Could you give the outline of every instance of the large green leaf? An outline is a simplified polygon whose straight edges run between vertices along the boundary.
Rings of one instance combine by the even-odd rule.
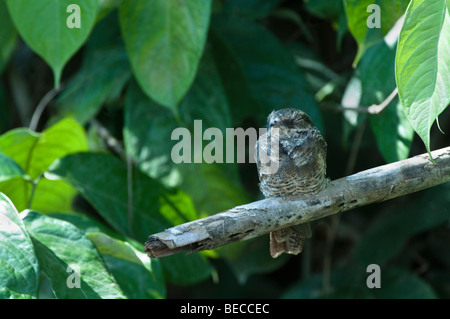
[[[323,275],[322,273],[312,275],[305,280],[300,281],[291,286],[282,297],[291,299],[295,298],[302,299],[312,298],[353,299],[369,298],[392,299],[403,299],[436,298],[436,294],[428,283],[417,275],[410,272],[406,269],[394,267],[382,267],[380,275],[381,277],[381,288],[368,289],[366,281],[370,274],[364,266],[356,271],[352,268],[344,269],[333,269],[330,275],[330,280],[331,288],[328,292],[324,290]]]
[[[168,109],[154,102],[144,94],[136,83],[133,81],[127,88],[125,100],[124,128],[123,130],[124,142],[127,153],[134,159],[141,170],[151,177],[156,178],[165,178],[161,180],[167,185],[174,186],[179,184],[179,173],[171,158],[171,151],[176,142],[171,140],[171,134],[179,125],[173,113]]]
[[[258,103],[252,95],[250,81],[245,72],[243,62],[235,53],[226,40],[221,38],[219,34],[212,27],[208,40],[211,47],[210,51],[214,59],[217,71],[220,76],[223,88],[225,92],[233,122],[233,125],[242,125],[242,121],[254,115],[258,109]]]
[[[128,298],[157,298],[164,297],[166,293],[162,273],[161,265],[159,259],[151,259],[143,253],[143,244],[121,235],[113,231],[105,225],[85,215],[78,213],[52,213],[47,215],[49,216],[69,222],[85,233],[94,243],[99,251],[108,268]]]
[[[347,23],[347,19],[345,9],[345,1],[323,0],[304,0],[304,4],[306,9],[313,14],[323,19],[327,19],[333,22],[337,23],[338,28],[337,33],[337,43],[338,49],[341,45],[343,36],[344,36],[348,28]]]
[[[104,103],[119,96],[125,83],[128,81],[131,75],[131,70],[120,33],[117,16],[114,11],[97,24],[87,41],[84,53],[82,66],[58,98],[58,106],[64,116],[70,115],[77,119],[80,123],[84,123],[97,113]]]
[[[390,49],[384,41],[373,46],[367,50],[358,66],[359,72],[361,79],[362,92],[361,105],[368,106],[375,104],[381,104],[395,88],[395,47]],[[387,108],[380,114],[370,116],[370,122],[377,144],[379,150],[387,162],[392,162],[402,160],[408,158],[413,137],[414,132],[404,113],[398,98],[395,98]]]
[[[266,17],[271,14],[282,1],[283,0],[273,0],[269,1],[265,0],[248,0],[244,1],[236,0],[230,0],[223,3],[223,10],[230,13],[252,19],[261,19]]]
[[[38,133],[22,128],[14,129],[0,136],[0,152],[6,154],[16,162],[25,172],[30,177],[28,178],[19,177],[0,183],[0,191],[4,192],[13,202],[19,211],[31,207],[39,210],[43,212],[63,210],[70,210],[72,198],[75,194],[75,190],[69,185],[61,181],[49,181],[40,177],[54,160],[68,154],[87,150],[87,143],[83,128],[76,121],[69,119],[65,119],[46,129],[43,133]],[[30,179],[36,184],[34,190]]]
[[[39,287],[39,277],[40,271],[38,261],[35,255],[34,248],[30,237],[17,211],[12,203],[4,194],[0,193],[0,284],[0,299],[11,298],[37,298]]]
[[[138,251],[128,243],[110,237],[103,233],[91,233],[87,236],[96,246],[102,257],[108,269],[112,274],[117,282],[128,298],[160,298],[165,296],[165,287],[162,275],[162,271],[157,260],[148,258],[142,251]]]
[[[425,191],[420,199],[412,204],[404,205],[400,211],[397,207],[374,222],[365,232],[356,249],[356,255],[362,264],[366,264],[376,263],[381,266],[394,257],[411,237],[419,233],[433,228],[443,224],[449,220],[450,216],[450,210],[446,209],[447,204],[450,199],[450,183],[446,183],[437,187]]]
[[[79,0],[75,3],[80,7],[80,28],[69,28],[67,21],[72,21],[70,16],[73,11],[67,12],[69,6],[75,2],[71,0],[42,0],[38,1],[18,0],[7,0],[6,2],[13,21],[18,31],[27,44],[50,65],[54,74],[55,87],[59,86],[62,71],[64,66],[70,58],[81,46],[88,36],[94,24],[97,13],[98,4],[98,0]]]
[[[80,153],[60,159],[54,163],[50,169],[52,175],[56,175],[68,182],[78,190],[97,210],[108,223],[121,234],[143,241],[152,233],[159,232],[172,225],[170,219],[179,214],[184,221],[188,221],[196,216],[192,204],[181,207],[174,206],[173,210],[161,211],[187,195],[176,191],[171,194],[159,182],[144,175],[138,170],[132,170],[132,183],[128,188],[126,164],[114,157],[106,154]],[[133,196],[132,201],[128,200],[128,195]],[[108,183],[104,184],[106,179]]]
[[[408,270],[399,268],[390,267],[388,268],[382,268],[381,273],[381,288],[373,289],[373,293],[376,298],[385,299],[399,298],[404,299],[433,299],[438,297],[430,285],[423,279],[417,275],[412,273]]]
[[[211,5],[212,1],[208,0],[191,1],[184,0],[149,1],[129,0],[124,0],[119,7],[120,23],[128,54],[136,79],[145,93],[158,103],[167,107],[176,113],[176,106],[185,94],[193,81],[206,39],[209,23]]]
[[[407,117],[414,129],[423,141],[429,153],[430,151],[430,130],[439,115],[450,104],[450,18],[449,12],[450,2],[443,0],[429,1],[419,0],[412,0],[407,10],[404,23],[400,34],[396,58],[396,78],[400,100]]]
[[[290,107],[301,109],[309,115],[319,129],[323,130],[322,118],[314,98],[313,92],[305,78],[305,74],[296,64],[288,51],[271,32],[254,22],[229,16],[215,16],[213,20],[214,31],[218,34],[235,53],[244,69],[251,86],[252,96],[259,102],[262,107],[257,113],[261,126],[265,121],[267,115],[275,109]]]
[[[136,170],[131,171],[132,181],[128,186],[128,173],[125,163],[110,155],[87,153],[80,153],[67,156],[55,162],[50,169],[53,175],[56,175],[68,182],[78,190],[84,198],[90,202],[110,225],[120,233],[143,242],[152,234],[159,232],[173,225],[190,221],[197,217],[196,213],[191,200],[188,195],[179,190],[170,191],[157,181]],[[170,280],[177,283],[194,283],[207,277],[211,269],[206,260],[197,254],[178,256],[161,260]],[[130,194],[133,199],[128,199]]]
[[[5,1],[0,1],[0,19],[1,23],[0,32],[0,73],[2,72],[12,53],[15,47],[17,40],[17,33],[12,22],[7,9]]]
[[[34,211],[26,211],[23,219],[28,231],[31,233],[37,256],[43,272],[51,282],[54,293],[57,298],[126,298],[118,285],[105,266],[102,259],[95,246],[84,233],[73,225],[67,222],[46,216]],[[78,275],[80,286],[70,287],[68,283],[77,284],[76,276]],[[73,273],[77,269],[80,273]],[[69,265],[72,269],[68,269]]]
[[[171,139],[172,132],[181,125],[170,111],[155,103],[143,94],[137,85],[132,84],[127,88],[125,115],[124,139],[127,150],[136,161],[140,168],[148,175],[155,178],[161,178],[164,183],[171,186],[178,185],[190,195],[201,214],[212,214],[246,202],[237,174],[236,164],[215,164],[199,163],[175,164],[171,156],[172,148],[180,141]],[[180,113],[184,126],[190,130],[191,141],[186,144],[192,145],[195,133],[194,120],[202,120],[202,128],[195,128],[202,134],[205,129],[212,127],[219,128],[222,134],[224,148],[226,140],[226,128],[232,127],[232,122],[226,96],[209,50],[207,50],[200,64],[198,73],[193,85],[180,105]],[[195,149],[191,147],[191,156]],[[203,154],[199,154],[204,162]],[[225,162],[225,152],[222,160]]]

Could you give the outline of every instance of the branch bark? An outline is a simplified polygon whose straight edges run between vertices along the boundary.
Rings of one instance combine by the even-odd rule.
[[[428,154],[423,154],[401,161],[377,167],[332,181],[324,190],[317,194],[299,197],[279,198],[270,198],[235,207],[229,210],[201,219],[176,226],[159,233],[150,236],[144,248],[152,258],[168,256],[185,251],[198,251],[212,249],[232,242],[244,240],[259,236],[284,227],[311,221],[373,203],[380,202],[428,188],[450,181],[450,146],[431,153],[436,165],[432,162]]]

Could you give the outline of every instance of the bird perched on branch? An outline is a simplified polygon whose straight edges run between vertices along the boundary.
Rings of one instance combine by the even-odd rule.
[[[260,137],[255,146],[256,150],[255,154],[260,183],[260,188],[265,197],[284,197],[316,193],[325,188],[328,181],[326,177],[326,159],[327,145],[320,133],[307,114],[297,109],[289,108],[271,112],[267,120],[267,132]],[[310,223],[304,223],[270,232],[270,252],[272,257],[276,258],[284,252],[295,255],[301,252],[303,248],[304,239],[311,237]]]

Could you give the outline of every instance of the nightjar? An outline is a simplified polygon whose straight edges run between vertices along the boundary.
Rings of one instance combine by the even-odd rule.
[[[320,133],[307,114],[297,109],[289,108],[271,112],[267,120],[267,132],[260,137],[255,146],[255,157],[257,165],[260,183],[260,188],[265,197],[282,197],[316,193],[325,188],[328,181],[326,177],[326,159],[327,145]],[[270,233],[270,253],[273,258],[277,257],[284,252],[296,255],[302,251],[304,239],[312,236],[309,223],[279,229]]]

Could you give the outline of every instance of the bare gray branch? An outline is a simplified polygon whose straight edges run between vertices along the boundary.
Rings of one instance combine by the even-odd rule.
[[[450,181],[450,146],[430,153],[437,164],[432,162],[428,154],[424,154],[404,160],[370,169],[333,181],[322,191],[317,194],[286,198],[269,198],[233,208],[229,210],[198,220],[176,226],[159,233],[150,236],[145,247],[150,257],[160,257],[172,255],[184,251],[198,251],[212,249],[232,242],[244,240],[259,236],[284,227],[311,221],[373,203],[380,202],[428,188]]]

